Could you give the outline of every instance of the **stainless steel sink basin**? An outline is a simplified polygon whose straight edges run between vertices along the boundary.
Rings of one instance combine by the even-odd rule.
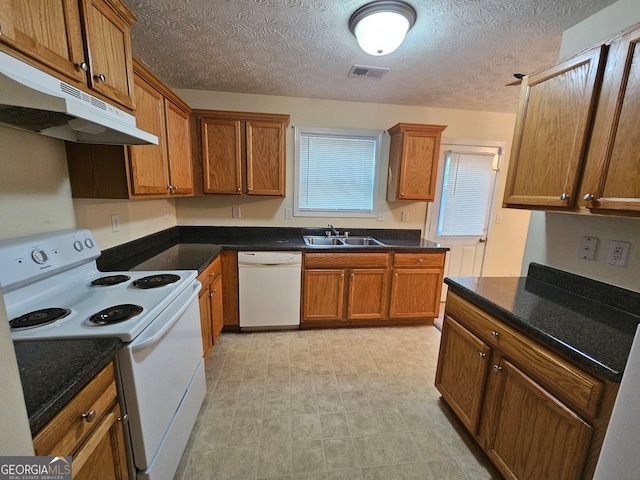
[[[372,237],[367,236],[359,237],[349,237],[341,236],[337,237],[333,236],[329,237],[323,236],[304,236],[303,238],[306,245],[311,247],[328,246],[339,247],[362,246],[384,246],[384,244]]]
[[[372,237],[347,237],[343,239],[344,243],[348,245],[361,246],[368,246],[385,245],[379,241]]]

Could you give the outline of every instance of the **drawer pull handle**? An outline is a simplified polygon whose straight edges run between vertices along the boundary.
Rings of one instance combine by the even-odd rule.
[[[422,263],[423,261],[422,257],[421,259],[420,257],[418,260],[419,263]]]
[[[484,358],[486,357],[486,353],[482,352],[479,352],[479,356],[480,358]]]
[[[498,365],[494,365],[493,370],[497,373],[501,371],[502,369],[502,367]]]
[[[84,413],[81,415],[84,420],[88,423],[90,423],[95,419],[96,415],[96,414],[95,410],[91,410],[87,413]]]
[[[491,333],[492,337],[497,338],[498,338],[499,334],[500,333],[496,331],[492,331]]]
[[[125,414],[117,418],[117,421],[122,423],[128,421],[128,414],[125,413]]]

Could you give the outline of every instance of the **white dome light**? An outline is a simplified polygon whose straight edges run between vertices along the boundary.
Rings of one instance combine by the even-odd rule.
[[[349,21],[349,28],[356,38],[361,48],[370,55],[379,56],[391,53],[401,45],[408,31],[415,22],[417,12],[408,4],[399,0],[377,1],[363,6],[352,15]]]

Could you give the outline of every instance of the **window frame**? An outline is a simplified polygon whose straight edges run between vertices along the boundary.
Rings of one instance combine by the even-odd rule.
[[[379,196],[381,164],[382,159],[383,137],[384,131],[380,130],[358,129],[327,128],[315,127],[294,127],[295,174],[294,185],[294,208],[293,215],[297,217],[376,218],[378,211],[377,204]],[[307,209],[300,210],[299,203],[300,179],[300,157],[301,135],[320,135],[333,136],[349,138],[357,138],[375,140],[376,146],[373,184],[372,191],[372,211],[348,210],[325,210],[315,209],[311,210]]]

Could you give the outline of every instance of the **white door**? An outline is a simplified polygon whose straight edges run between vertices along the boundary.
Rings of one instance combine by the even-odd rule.
[[[482,276],[485,249],[488,241],[490,241],[488,228],[497,176],[502,153],[502,144],[495,143],[489,146],[443,142],[441,146],[436,197],[434,203],[430,205],[425,229],[430,240],[450,247],[445,268],[445,276],[458,277],[477,277]]]

